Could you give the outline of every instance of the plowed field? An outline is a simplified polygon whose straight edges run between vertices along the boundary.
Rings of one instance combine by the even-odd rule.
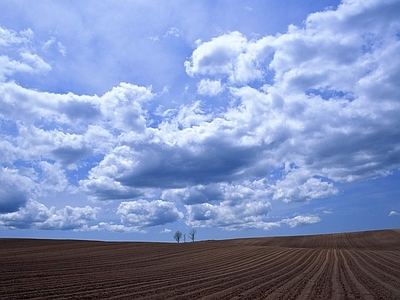
[[[73,241],[21,239],[0,239],[0,299],[207,299],[400,299],[400,230],[384,230],[366,232],[295,237],[256,238],[188,243],[157,243]]]

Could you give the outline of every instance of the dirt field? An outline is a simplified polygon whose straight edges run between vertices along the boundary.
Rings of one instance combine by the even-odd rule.
[[[400,230],[386,230],[356,233],[294,237],[259,238],[187,243],[129,243],[16,239],[0,239],[0,299],[206,299],[400,299]]]

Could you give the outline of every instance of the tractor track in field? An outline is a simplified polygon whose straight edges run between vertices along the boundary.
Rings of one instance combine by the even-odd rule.
[[[174,244],[170,243],[113,242],[25,239],[0,239],[0,299],[400,299],[400,230],[381,230],[364,232],[306,236],[256,238]]]

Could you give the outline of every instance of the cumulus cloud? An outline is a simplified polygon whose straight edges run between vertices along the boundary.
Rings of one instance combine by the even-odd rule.
[[[244,181],[239,184],[221,183],[213,183],[206,185],[197,185],[184,188],[174,189],[167,189],[162,192],[162,199],[178,202],[181,202],[188,205],[214,202],[227,201],[233,204],[245,201],[262,200],[268,203],[268,197],[270,193],[263,179],[258,181]]]
[[[258,147],[254,146],[240,145],[236,147],[231,145],[237,141],[230,141],[226,136],[219,139],[206,131],[197,133],[198,128],[188,128],[186,132],[175,132],[170,135],[159,132],[154,132],[155,137],[151,141],[117,147],[105,157],[101,163],[90,171],[88,179],[80,182],[83,187],[87,187],[93,184],[105,182],[114,186],[115,189],[129,193],[131,189],[154,188],[181,188],[189,185],[206,184],[234,179],[241,177],[241,172],[246,172],[245,168],[251,163],[257,163]]]
[[[42,161],[38,163],[38,167],[40,170],[41,183],[40,184],[40,189],[36,190],[38,195],[46,195],[47,192],[53,193],[56,192],[68,192],[73,193],[75,189],[69,184],[69,180],[67,176],[64,171],[63,166],[60,164],[55,163],[55,164],[46,161]]]
[[[265,203],[261,201],[257,202],[246,202],[248,201],[240,202],[235,205],[228,201],[225,201],[218,204],[214,204],[206,203],[186,206],[187,212],[187,225],[194,227],[219,227],[228,230],[233,230],[249,228],[270,229],[272,227],[270,222],[266,222],[266,218],[271,208],[270,202]]]
[[[80,229],[90,221],[96,220],[96,213],[98,210],[98,208],[93,208],[88,206],[84,207],[75,207],[67,206],[64,208],[53,212],[51,216],[41,224],[35,225],[42,229],[52,229],[67,230]]]
[[[115,131],[143,131],[146,125],[142,109],[136,101],[140,102],[150,99],[152,95],[149,89],[123,83],[101,97],[95,96],[80,96],[72,94],[59,94],[43,93],[23,88],[12,82],[1,84],[0,89],[2,93],[0,115],[4,121],[15,123],[17,137],[8,139],[12,145],[18,148],[18,155],[25,159],[34,159],[38,157],[57,160],[65,166],[75,164],[79,160],[93,154],[102,153],[115,145],[114,137]]]
[[[215,38],[208,42],[200,43],[197,48],[193,53],[190,61],[185,62],[186,73],[191,76],[200,75],[209,75],[219,77],[227,77],[231,83],[246,83],[253,80],[262,79],[264,72],[263,68],[261,64],[268,55],[272,53],[272,48],[269,47],[268,43],[271,38],[267,37],[261,40],[249,41],[239,32],[235,31]]]
[[[105,118],[106,124],[115,129],[123,131],[131,131],[140,132],[144,131],[146,127],[145,112],[142,107],[143,104],[153,98],[154,96],[149,88],[133,85],[126,83],[121,83],[118,87],[113,88],[110,92],[105,93],[100,100],[101,110],[106,119]]]
[[[67,206],[62,209],[56,210],[55,207],[48,208],[43,204],[33,200],[27,202],[26,206],[20,208],[18,211],[0,214],[0,226],[5,228],[18,229],[22,229],[31,228],[49,230],[78,230],[88,225],[88,222],[96,220],[96,214],[99,210],[99,208],[93,208],[88,206],[84,207],[75,207]]]
[[[289,202],[308,201],[312,199],[324,198],[324,197],[336,195],[340,191],[330,182],[322,181],[322,179],[310,176],[307,170],[302,170],[294,168],[291,168],[283,179],[278,180],[271,188],[274,194],[272,198],[274,200],[281,200],[288,203]]]
[[[319,223],[322,219],[316,215],[299,215],[292,218],[286,218],[279,221],[269,221],[268,213],[271,209],[270,203],[258,202],[252,202],[243,202],[234,206],[226,202],[221,203],[217,205],[213,205],[208,203],[186,206],[187,210],[187,225],[194,227],[218,227],[227,230],[257,229],[268,230],[279,227],[283,225],[287,225],[291,228]]]
[[[138,201],[122,202],[119,206],[117,212],[120,215],[122,223],[137,228],[143,228],[161,225],[174,222],[182,218],[183,214],[179,211],[173,203],[160,200],[151,201],[141,200],[136,200]]]
[[[229,230],[235,230],[249,228],[257,228],[268,229],[276,226],[266,220],[271,209],[271,204],[268,197],[270,192],[266,188],[264,180],[259,181],[245,181],[240,184],[219,183],[219,184],[200,185],[177,189],[168,189],[163,191],[162,196],[163,199],[180,203],[184,203],[187,211],[187,215],[186,222],[188,226],[197,227],[220,227]]]
[[[182,202],[186,204],[191,204],[204,203],[218,200],[222,199],[223,195],[223,191],[222,191],[221,187],[215,184],[211,184],[206,186],[202,185],[193,186],[185,188],[175,189],[168,189],[163,191],[162,195],[162,199],[168,200],[172,200],[176,202]]]

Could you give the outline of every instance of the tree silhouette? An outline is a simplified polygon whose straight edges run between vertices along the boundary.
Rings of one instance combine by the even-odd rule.
[[[180,231],[176,231],[174,235],[174,239],[179,243],[182,236],[182,233]]]
[[[193,242],[194,242],[196,233],[197,233],[197,230],[193,228],[194,229],[191,229],[189,233],[189,237],[192,241]]]

